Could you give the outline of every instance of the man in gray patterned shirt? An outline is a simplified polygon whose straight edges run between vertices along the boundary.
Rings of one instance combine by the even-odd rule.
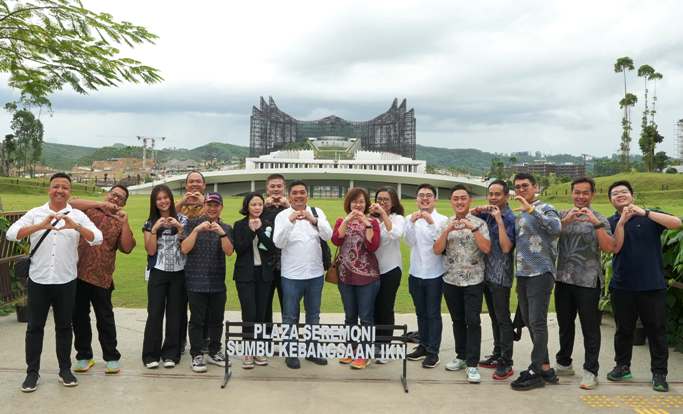
[[[544,386],[546,382],[553,384],[559,382],[554,369],[550,368],[548,352],[548,337],[547,314],[556,271],[557,240],[561,230],[561,224],[559,214],[553,206],[536,199],[537,187],[535,178],[529,174],[517,174],[513,180],[516,195],[515,199],[520,203],[522,212],[516,219],[516,267],[518,302],[523,321],[529,328],[533,344],[531,356],[531,364],[510,386],[515,390],[527,390]]]
[[[575,330],[575,319],[578,312],[584,339],[585,357],[583,378],[579,387],[585,389],[592,389],[597,386],[598,362],[601,339],[600,330],[601,314],[598,306],[601,290],[604,285],[604,278],[601,262],[601,251],[612,252],[614,243],[609,224],[605,217],[591,208],[591,202],[595,193],[595,183],[590,177],[580,177],[571,182],[573,209],[561,212],[562,229],[559,241],[559,254],[555,290],[555,304],[559,329],[560,349],[556,356],[556,375],[574,375],[571,356],[574,344]]]

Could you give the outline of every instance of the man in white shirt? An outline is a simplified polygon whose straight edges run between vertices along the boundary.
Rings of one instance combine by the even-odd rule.
[[[64,386],[71,387],[79,385],[71,370],[70,354],[72,343],[72,319],[75,300],[79,241],[82,236],[90,245],[99,245],[103,239],[102,234],[82,211],[74,209],[66,202],[70,198],[71,180],[67,174],[57,173],[51,177],[48,193],[49,202],[44,205],[30,210],[8,229],[6,236],[8,241],[17,241],[29,236],[32,251],[45,231],[51,230],[32,257],[27,285],[28,299],[28,322],[25,344],[27,375],[20,389],[25,392],[35,391],[38,383],[45,323],[51,306],[54,312],[57,354],[59,365],[59,380]]]
[[[410,264],[409,289],[415,306],[417,318],[420,344],[406,357],[411,360],[424,360],[421,365],[425,368],[435,368],[439,362],[439,350],[442,332],[441,306],[442,286],[443,282],[442,277],[445,272],[443,256],[434,253],[433,246],[438,237],[440,228],[448,221],[447,217],[438,213],[435,208],[436,198],[436,190],[431,184],[422,184],[418,187],[416,199],[418,210],[407,217],[405,229],[405,239],[411,249]]]
[[[275,219],[273,239],[274,243],[281,251],[281,281],[283,297],[283,323],[290,325],[298,324],[299,304],[303,296],[306,316],[306,324],[319,324],[321,298],[324,281],[324,270],[320,240],[329,241],[332,235],[332,230],[323,211],[316,207],[317,218],[313,213],[312,208],[307,206],[308,198],[308,186],[302,181],[293,181],[288,187],[290,207],[278,213]],[[297,357],[286,357],[286,363],[289,368],[297,369],[301,366]],[[308,357],[306,359],[319,365],[327,365],[327,360],[320,358]]]

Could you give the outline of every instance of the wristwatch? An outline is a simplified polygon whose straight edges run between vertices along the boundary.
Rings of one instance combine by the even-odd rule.
[[[477,232],[477,230],[478,232],[481,226],[481,224],[479,225],[470,231],[473,233]]]
[[[372,229],[373,226],[371,225],[366,225],[365,228],[368,229]]]
[[[600,222],[598,223],[593,225],[594,229],[598,229],[603,228],[605,227],[605,223],[604,222]]]
[[[80,232],[80,230],[82,226],[80,223],[76,225],[74,229],[75,231]]]
[[[651,210],[647,209],[645,209],[645,215],[643,215],[647,218],[649,218],[649,217]]]
[[[223,233],[225,234],[219,236],[219,238],[222,238],[227,237],[227,233]]]

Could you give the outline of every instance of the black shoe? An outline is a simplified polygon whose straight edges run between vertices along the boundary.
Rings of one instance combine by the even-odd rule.
[[[39,382],[39,378],[40,378],[38,374],[34,372],[30,372],[32,373],[28,373],[21,387],[21,391],[27,393],[32,392],[36,390]]]
[[[529,370],[524,370],[526,371],[521,372],[519,377],[511,383],[511,388],[514,390],[523,391],[544,387],[545,383],[541,375]]]
[[[70,370],[66,370],[59,373],[58,378],[59,382],[60,382],[66,387],[74,387],[78,385],[78,381],[71,371]]]
[[[422,367],[425,368],[432,368],[436,367],[439,363],[440,362],[439,358],[437,354],[428,354],[422,363]]]
[[[617,382],[624,381],[632,379],[632,375],[630,371],[630,367],[625,365],[620,366],[615,366],[612,371],[607,374],[607,379],[611,381]]]
[[[504,380],[510,377],[514,374],[511,364],[507,364],[503,359],[499,359],[497,362],[494,374],[492,376],[494,380]]]
[[[427,355],[427,353],[424,347],[420,345],[415,348],[414,348],[412,352],[408,353],[406,356],[407,359],[412,361],[416,361],[424,359]]]
[[[308,361],[312,362],[317,365],[324,366],[328,364],[328,360],[323,358],[309,357],[304,358]]]
[[[541,372],[541,376],[546,383],[551,384],[557,384],[559,383],[559,379],[554,369],[550,367],[550,369]]]
[[[300,362],[298,358],[294,357],[287,357],[285,360],[286,366],[291,369],[299,369],[300,367]]]
[[[495,369],[498,362],[499,357],[494,355],[488,355],[483,359],[478,362],[479,367],[493,369]]]
[[[669,388],[668,384],[666,380],[666,375],[662,374],[654,374],[652,379],[653,389],[654,390],[660,392],[668,392]]]

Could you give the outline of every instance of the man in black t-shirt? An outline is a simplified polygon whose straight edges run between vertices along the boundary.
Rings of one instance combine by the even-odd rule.
[[[614,345],[616,366],[606,377],[611,381],[621,381],[633,379],[630,370],[635,324],[638,317],[642,321],[648,338],[651,358],[652,382],[654,391],[667,392],[669,387],[666,381],[668,358],[668,349],[666,337],[666,283],[663,270],[661,241],[660,236],[667,229],[679,228],[682,222],[679,218],[659,212],[643,209],[633,203],[633,190],[629,181],[617,181],[609,187],[608,195],[617,212],[608,219],[615,239],[612,279],[610,285],[611,300],[616,326]]]
[[[225,276],[226,272],[226,257],[233,253],[232,228],[221,221],[220,216],[223,206],[223,201],[220,193],[210,192],[205,195],[205,215],[189,221],[185,227],[186,237],[181,246],[182,253],[187,255],[185,270],[186,285],[191,314],[189,331],[190,341],[190,353],[192,357],[192,369],[196,372],[203,372],[207,371],[206,362],[202,350],[205,344],[204,328],[208,325],[209,345],[208,362],[223,367],[225,366],[225,358],[221,352],[221,344],[226,296]]]
[[[276,215],[290,206],[285,193],[285,178],[280,174],[275,173],[267,177],[266,182],[266,196],[264,209],[261,218],[265,227],[271,226],[274,231],[274,223]],[[276,250],[272,257],[273,262],[273,281],[267,302],[265,322],[273,322],[273,309],[272,305],[275,293],[277,291],[281,311],[282,307],[281,273],[280,260],[281,254],[279,249]]]

